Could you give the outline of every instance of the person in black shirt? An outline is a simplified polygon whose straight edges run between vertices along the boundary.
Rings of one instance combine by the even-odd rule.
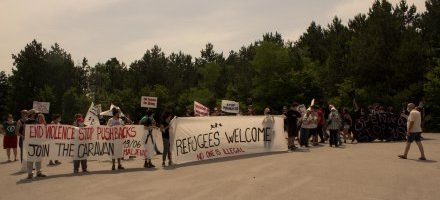
[[[301,118],[301,114],[297,111],[298,103],[294,102],[289,110],[287,111],[286,116],[286,120],[288,131],[288,145],[289,151],[292,151],[296,149],[295,144],[295,137],[298,137],[298,119]]]
[[[14,155],[14,161],[17,161],[17,142],[18,144],[17,136],[15,133],[16,122],[13,120],[13,116],[10,114],[8,114],[5,122],[3,122],[3,127],[5,134],[5,135],[3,139],[3,145],[4,149],[6,149],[8,159],[8,163],[12,161],[10,157],[11,151],[12,148]]]
[[[163,159],[162,166],[165,166],[165,162],[168,155],[168,164],[169,166],[173,164],[172,163],[170,148],[170,135],[169,133],[170,123],[173,117],[172,113],[168,111],[166,111],[163,115],[160,124],[160,129],[162,133],[163,147],[163,153],[162,155]]]

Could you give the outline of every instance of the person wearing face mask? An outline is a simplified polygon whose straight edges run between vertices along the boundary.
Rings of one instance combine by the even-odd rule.
[[[419,160],[426,160],[426,156],[425,155],[423,146],[421,142],[421,135],[422,131],[421,124],[421,114],[416,108],[414,103],[409,103],[407,106],[407,110],[409,113],[407,121],[407,141],[404,152],[402,155],[398,155],[399,158],[403,159],[407,159],[408,152],[409,152],[411,144],[415,141],[418,147],[421,154],[421,157],[419,157]]]

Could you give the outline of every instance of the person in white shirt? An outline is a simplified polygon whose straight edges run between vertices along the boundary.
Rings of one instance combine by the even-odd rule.
[[[112,111],[113,117],[108,120],[107,125],[111,127],[114,126],[124,125],[124,123],[122,119],[120,119],[120,110],[116,108],[113,108]],[[117,158],[118,164],[117,170],[121,170],[125,169],[121,164],[121,158]],[[112,170],[115,170],[115,159],[112,159]]]
[[[415,141],[420,151],[421,155],[422,156],[418,159],[421,160],[426,160],[422,143],[421,142],[421,135],[422,131],[421,124],[421,113],[415,108],[415,104],[411,103],[407,104],[407,109],[409,113],[407,121],[407,141],[403,156],[402,154],[397,156],[402,159],[406,159],[412,142]]]

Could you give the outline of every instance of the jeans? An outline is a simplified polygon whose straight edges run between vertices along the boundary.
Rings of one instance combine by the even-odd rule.
[[[19,141],[20,155],[20,161],[23,162],[23,142],[24,138],[23,137],[19,137]]]
[[[162,156],[163,158],[163,162],[165,162],[168,155],[168,160],[171,160],[170,144],[170,142],[168,138],[163,138],[163,152]]]
[[[335,145],[337,147],[339,146],[338,141],[339,143],[338,138],[338,134],[339,130],[329,130],[330,132],[330,136],[329,140],[330,146]]]
[[[311,129],[303,128],[301,128],[300,139],[300,146],[304,146],[308,147],[309,136],[310,134]]]
[[[34,164],[35,162],[35,169],[37,173],[37,174],[41,173],[41,161],[31,162],[33,161],[28,161],[27,164],[27,172],[30,176],[32,173]]]
[[[78,172],[79,170],[79,169],[80,164],[83,171],[87,171],[87,160],[74,160],[73,162],[74,168],[74,172]]]

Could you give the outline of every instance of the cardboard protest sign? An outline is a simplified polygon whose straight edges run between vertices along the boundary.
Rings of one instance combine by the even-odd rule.
[[[286,138],[284,137],[283,118],[277,116],[273,117],[259,116],[243,116],[239,117],[233,116],[220,116],[218,117],[207,117],[201,118],[195,117],[175,118],[171,123],[170,133],[172,158],[175,163],[183,163],[209,159],[257,153],[283,151],[287,150]]]
[[[51,102],[43,102],[33,101],[33,109],[34,109],[42,113],[47,113],[45,114],[49,113],[50,103]]]
[[[92,102],[88,110],[84,120],[84,124],[88,126],[91,125],[99,125],[99,120],[98,116],[100,112],[101,114],[101,106],[100,104],[96,105]]]
[[[232,113],[239,113],[239,103],[234,101],[224,100],[222,100],[221,105],[221,109],[223,112]]]
[[[153,97],[143,96],[141,98],[141,107],[150,108],[157,108],[157,97]]]
[[[112,126],[114,127],[104,126],[89,126],[80,128],[69,125],[61,125],[51,124],[49,125],[26,125],[25,130],[25,138],[24,145],[26,149],[25,155],[28,161],[38,161],[46,158],[54,160],[59,159],[81,160],[88,159],[106,159],[119,158],[131,156],[135,156],[139,158],[144,158],[147,153],[147,148],[145,141],[146,136],[144,126],[140,125]]]
[[[194,116],[199,117],[209,116],[209,108],[200,103],[196,101],[194,101]]]

